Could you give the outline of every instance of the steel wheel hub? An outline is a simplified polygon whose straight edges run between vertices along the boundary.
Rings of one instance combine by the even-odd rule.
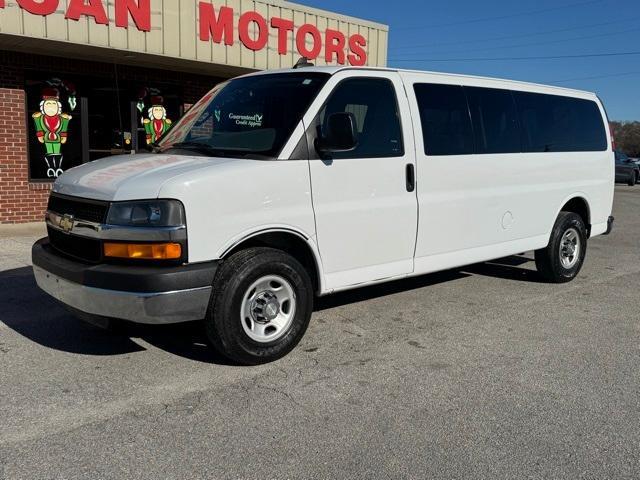
[[[252,340],[262,343],[271,342],[280,338],[286,334],[290,327],[295,316],[296,302],[295,293],[290,283],[282,277],[275,275],[263,276],[253,283],[246,291],[241,305],[240,320],[244,331]]]
[[[560,243],[559,252],[561,264],[566,269],[572,268],[579,260],[581,252],[581,244],[580,237],[577,230],[573,228],[569,228],[564,234]]]
[[[278,316],[277,315],[280,311],[280,304],[275,294],[269,290],[261,293],[251,302],[251,315],[253,320],[260,323],[268,323]]]

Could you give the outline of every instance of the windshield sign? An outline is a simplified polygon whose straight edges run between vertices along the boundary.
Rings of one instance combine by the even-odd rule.
[[[235,79],[216,87],[200,101],[181,119],[174,126],[159,144],[161,151],[176,148],[197,150],[208,155],[243,158],[249,155],[257,155],[276,158],[305,112],[329,77],[328,74],[312,72],[273,74],[253,76]]]

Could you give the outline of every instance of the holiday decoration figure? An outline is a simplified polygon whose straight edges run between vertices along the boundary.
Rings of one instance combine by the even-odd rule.
[[[61,153],[61,146],[67,142],[67,136],[68,126],[72,116],[62,112],[62,105],[59,99],[59,94],[57,90],[53,88],[48,88],[42,91],[42,100],[40,103],[40,111],[33,114],[32,116],[35,126],[36,134],[39,142],[45,145],[46,154],[44,158],[47,165],[47,176],[51,178],[56,178],[63,172],[61,167],[63,157]]]
[[[143,119],[143,122],[146,134],[146,143],[151,144],[157,142],[167,131],[173,122],[166,117],[167,113],[165,107],[162,105],[163,101],[162,97],[154,97],[152,100],[152,105],[148,110],[148,118]]]

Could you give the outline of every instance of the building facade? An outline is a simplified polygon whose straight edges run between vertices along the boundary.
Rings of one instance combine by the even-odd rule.
[[[256,70],[292,67],[302,55],[319,65],[386,66],[388,26],[282,1],[206,0],[0,0],[0,224],[42,220],[52,182],[68,168],[112,155],[145,152],[148,144],[159,139],[186,110],[217,83],[234,76]]]

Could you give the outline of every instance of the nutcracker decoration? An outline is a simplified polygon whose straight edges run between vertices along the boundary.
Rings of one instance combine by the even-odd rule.
[[[151,144],[157,142],[167,131],[173,122],[165,116],[167,115],[164,105],[162,97],[157,96],[152,98],[152,105],[148,110],[148,118],[143,119],[143,122],[146,134],[146,143]]]
[[[62,167],[63,156],[61,152],[62,145],[66,144],[68,127],[69,123],[72,118],[71,115],[62,112],[62,106],[58,90],[52,87],[47,87],[42,92],[42,100],[40,103],[40,111],[32,114],[38,141],[44,145],[46,152],[44,158],[47,165],[47,177],[52,178],[56,178],[63,172]]]

